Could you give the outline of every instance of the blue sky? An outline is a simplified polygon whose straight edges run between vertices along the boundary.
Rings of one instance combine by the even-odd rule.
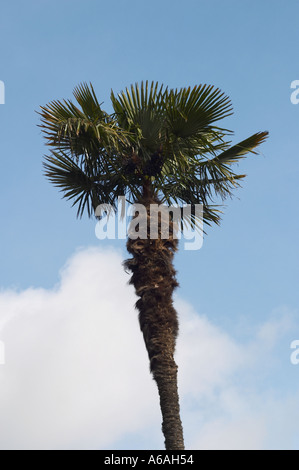
[[[109,100],[111,88],[116,92],[131,84],[143,80],[156,80],[172,88],[203,83],[214,84],[231,97],[235,114],[222,123],[235,132],[233,142],[237,143],[255,132],[269,130],[269,139],[261,147],[261,155],[244,158],[238,169],[248,175],[241,189],[237,190],[235,199],[227,201],[221,226],[209,228],[202,249],[197,252],[181,250],[175,261],[181,288],[177,292],[178,302],[193,309],[192,320],[197,325],[197,317],[208,322],[222,338],[229,338],[229,347],[236,347],[236,354],[253,347],[252,358],[258,352],[262,355],[245,377],[246,360],[240,369],[229,369],[234,383],[240,375],[246,390],[254,389],[251,410],[257,421],[246,421],[253,434],[259,418],[259,400],[273,401],[277,414],[276,427],[287,426],[292,429],[298,409],[294,409],[287,424],[281,416],[299,391],[299,366],[290,365],[290,342],[299,338],[298,285],[298,150],[299,106],[291,103],[291,81],[299,79],[298,63],[296,56],[299,37],[298,26],[299,4],[294,0],[241,0],[189,0],[115,1],[39,0],[23,2],[2,0],[0,10],[0,79],[5,85],[5,104],[0,105],[0,156],[1,160],[0,189],[1,220],[0,277],[1,315],[15,317],[15,309],[26,313],[31,304],[22,304],[26,291],[35,306],[40,292],[54,292],[61,281],[61,269],[81,248],[88,258],[92,246],[99,250],[95,255],[107,262],[102,250],[116,249],[120,260],[126,256],[124,241],[99,241],[95,236],[95,222],[86,218],[77,221],[76,213],[43,176],[42,157],[47,152],[39,129],[38,108],[54,99],[71,98],[73,88],[82,81],[92,82],[104,109],[111,110]],[[224,422],[199,420],[197,430],[206,430],[206,435],[228,435],[233,422],[237,433],[238,412],[226,409]],[[265,418],[265,431],[259,442],[252,442],[252,447],[299,447],[295,432],[284,433],[288,438],[271,437],[272,424]],[[136,430],[126,429],[107,443],[92,441],[91,446],[124,446],[133,449],[139,434]],[[0,332],[9,351],[9,339],[18,348],[14,338],[19,336],[17,321],[9,334],[9,325]],[[207,397],[199,406],[201,416],[209,416],[211,405]],[[65,446],[88,446],[82,436],[65,442]],[[202,433],[194,445],[213,446],[213,438],[204,440]],[[0,366],[4,381],[9,380],[9,355],[5,366]],[[104,291],[114,279],[107,276],[106,285],[98,285]],[[191,423],[191,392],[186,391],[189,409]],[[216,367],[213,386],[216,391],[219,371]],[[143,433],[152,437],[150,423]],[[28,377],[35,377],[28,362]],[[39,320],[31,325],[39,333]],[[35,354],[44,345],[37,341]],[[224,393],[228,382],[220,381]],[[14,446],[13,433],[7,446]],[[34,423],[32,423],[32,443],[34,447]],[[151,445],[160,445],[154,436]],[[15,434],[15,445],[21,437]],[[259,339],[259,346],[251,346]]]

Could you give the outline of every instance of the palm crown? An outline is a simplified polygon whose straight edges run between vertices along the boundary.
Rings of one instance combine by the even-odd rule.
[[[65,197],[73,200],[73,204],[78,206],[78,217],[86,210],[90,217],[98,205],[105,203],[115,205],[118,196],[125,195],[128,201],[134,203],[142,198],[145,187],[149,187],[162,203],[170,205],[204,204],[204,222],[208,224],[212,222],[219,223],[221,211],[213,203],[215,196],[220,196],[223,201],[246,175],[236,174],[230,167],[249,152],[256,153],[254,149],[266,139],[268,132],[260,132],[233,146],[228,139],[233,132],[215,125],[216,122],[232,114],[232,106],[228,97],[217,88],[205,85],[179,89],[167,89],[157,83],[142,82],[116,95],[111,91],[111,97],[114,113],[110,115],[104,111],[97,99],[92,85],[82,84],[75,88],[74,95],[79,107],[69,100],[53,101],[41,108],[41,126],[51,150],[44,163],[46,176],[63,191]]]

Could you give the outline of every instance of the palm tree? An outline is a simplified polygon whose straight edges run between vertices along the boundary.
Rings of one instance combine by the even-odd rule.
[[[70,100],[54,101],[41,108],[41,127],[50,150],[44,161],[45,175],[56,186],[77,206],[77,215],[81,217],[85,210],[91,217],[99,204],[110,204],[115,208],[119,196],[125,196],[128,203],[140,203],[146,208],[146,222],[150,222],[152,204],[175,205],[181,207],[187,204],[193,208],[187,217],[182,211],[181,229],[185,226],[199,227],[195,208],[197,203],[203,205],[203,222],[208,225],[220,223],[221,211],[213,200],[219,196],[223,201],[237,187],[244,176],[233,172],[231,166],[249,153],[257,153],[253,150],[266,139],[268,132],[259,132],[233,146],[228,138],[233,134],[229,130],[216,126],[216,122],[232,114],[232,106],[228,97],[216,87],[205,85],[176,89],[169,89],[156,83],[141,82],[116,95],[111,91],[111,99],[114,112],[109,114],[102,109],[91,84],[80,84],[73,92],[77,105]],[[166,449],[184,449],[183,431],[180,414],[177,380],[177,366],[174,360],[175,345],[178,332],[178,319],[172,300],[173,291],[178,285],[173,264],[173,257],[178,245],[173,218],[170,212],[169,219],[170,229],[168,238],[163,238],[160,223],[158,238],[152,240],[148,231],[145,238],[128,238],[127,249],[133,257],[125,262],[125,267],[133,274],[130,281],[134,286],[138,299],[136,306],[139,312],[139,320],[150,362],[150,369],[157,384],[163,421],[162,425]]]

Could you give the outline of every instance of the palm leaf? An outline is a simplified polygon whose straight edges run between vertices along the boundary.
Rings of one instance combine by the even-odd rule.
[[[224,118],[232,114],[232,106],[228,97],[217,88],[206,85],[200,85],[193,88],[184,88],[180,90],[172,90],[169,94],[167,104],[167,115],[169,128],[174,135],[180,138],[184,139],[197,136],[198,138],[200,133],[207,132],[215,136],[214,130],[212,125],[214,122]],[[217,128],[218,132],[221,129]]]
[[[228,164],[234,163],[239,160],[239,158],[244,156],[249,153],[258,154],[252,149],[254,149],[265,141],[268,135],[267,131],[257,133],[237,144],[231,147],[220,154],[213,160],[211,160],[212,163],[216,161],[223,163]]]
[[[167,94],[167,88],[165,91],[158,83],[145,81],[141,83],[140,88],[137,83],[129,89],[119,93],[117,97],[111,91],[111,100],[115,112],[115,116],[120,126],[125,129],[130,133],[132,145],[138,148],[140,157],[147,161],[150,154],[157,150],[163,140],[163,127],[165,119],[164,114],[165,98]]]
[[[41,126],[48,145],[58,151],[61,150],[76,156],[83,155],[86,151],[92,154],[96,154],[100,148],[109,148],[118,149],[127,142],[127,137],[125,132],[117,126],[117,122],[105,112],[101,108],[94,91],[92,85],[82,84],[74,89],[74,95],[81,108],[81,110],[69,100],[60,101],[56,100],[51,102],[46,106],[42,106],[39,113],[41,117]]]

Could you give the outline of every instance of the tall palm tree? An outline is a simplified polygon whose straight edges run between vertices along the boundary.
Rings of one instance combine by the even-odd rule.
[[[77,208],[77,215],[81,217],[85,210],[89,216],[93,216],[99,204],[110,204],[115,208],[119,196],[125,195],[127,202],[143,204],[146,209],[146,222],[151,222],[151,207],[155,204],[183,206],[187,204],[193,209],[187,215],[182,211],[181,226],[198,227],[198,217],[195,210],[196,204],[203,204],[203,222],[208,225],[220,222],[221,210],[213,202],[218,195],[223,201],[238,186],[245,175],[237,174],[230,167],[248,153],[257,153],[253,150],[266,139],[268,132],[259,132],[235,145],[231,145],[229,130],[216,126],[216,122],[232,114],[232,106],[228,97],[216,87],[204,85],[178,89],[169,89],[156,83],[141,82],[116,95],[111,91],[111,99],[114,112],[110,114],[104,111],[96,96],[92,85],[82,84],[74,89],[75,105],[71,100],[53,101],[41,108],[41,127],[51,151],[44,160],[45,174]],[[178,332],[178,317],[173,305],[172,293],[178,285],[173,264],[173,257],[178,245],[173,216],[169,213],[169,236],[164,238],[159,224],[158,238],[152,240],[148,230],[145,237],[128,237],[127,250],[133,257],[125,262],[125,266],[132,274],[130,282],[134,285],[138,299],[136,306],[139,312],[139,320],[150,362],[150,369],[157,384],[163,421],[162,425],[166,449],[184,449],[183,431],[180,415],[177,381],[177,366],[174,360],[175,345]]]

